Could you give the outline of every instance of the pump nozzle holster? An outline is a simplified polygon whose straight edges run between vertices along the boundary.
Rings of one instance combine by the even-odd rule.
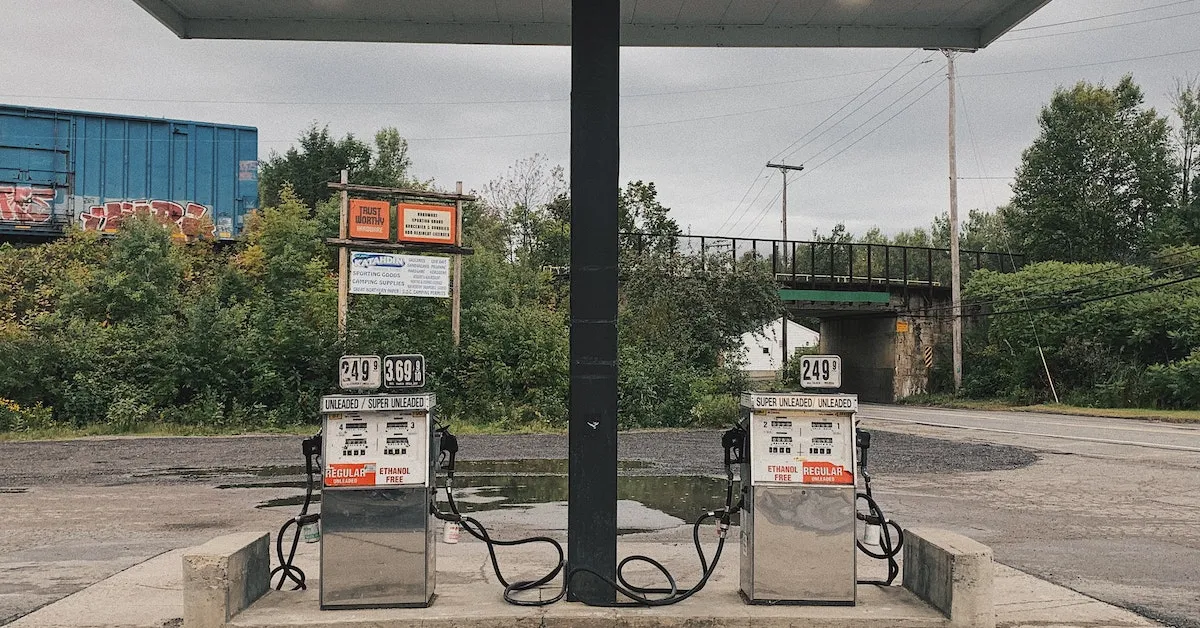
[[[727,468],[746,462],[745,451],[746,453],[746,438],[747,434],[745,430],[739,426],[726,431],[722,437],[722,445],[724,449],[724,463]]]
[[[457,437],[449,431],[449,425],[438,428],[440,444],[440,454],[443,454],[441,468],[452,475],[455,469],[456,457],[459,447]]]

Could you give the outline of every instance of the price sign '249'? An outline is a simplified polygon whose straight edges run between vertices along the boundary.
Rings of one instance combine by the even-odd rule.
[[[841,388],[841,361],[839,356],[833,355],[806,355],[801,357],[801,386],[805,388]]]
[[[369,390],[378,388],[380,384],[380,357],[371,355],[349,355],[340,357],[339,366],[339,384],[342,389],[351,390]]]

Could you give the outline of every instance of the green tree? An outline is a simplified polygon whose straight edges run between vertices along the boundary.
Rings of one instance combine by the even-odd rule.
[[[1197,163],[1197,159],[1200,154],[1200,83],[1195,78],[1184,81],[1177,81],[1176,91],[1172,99],[1173,109],[1180,123],[1175,136],[1180,157],[1180,171],[1181,177],[1179,205],[1183,207],[1190,207],[1193,199],[1191,192],[1192,185],[1200,184],[1200,167]]]
[[[1058,89],[1039,117],[1041,134],[1025,152],[1015,180],[1013,202],[1003,216],[1013,233],[1016,248],[1038,260],[1084,261],[1137,260],[1145,258],[1155,246],[1151,235],[1158,221],[1171,210],[1179,175],[1172,159],[1167,120],[1152,109],[1144,108],[1142,91],[1128,75],[1112,87],[1081,82],[1070,89]]]
[[[1175,133],[1175,140],[1178,151],[1180,179],[1178,204],[1178,212],[1173,222],[1167,228],[1168,232],[1161,240],[1174,244],[1200,244],[1200,98],[1200,82],[1193,78],[1186,81],[1178,81],[1173,99],[1173,111],[1179,119],[1179,125]]]
[[[561,166],[551,166],[547,157],[541,154],[535,154],[529,158],[519,160],[509,167],[505,175],[489,182],[483,189],[482,198],[486,207],[508,225],[510,251],[514,258],[533,265],[537,264],[534,253],[538,245],[538,235],[544,228],[542,224],[548,217],[548,206],[565,193],[566,187],[564,171]]]
[[[328,183],[339,180],[341,170],[347,169],[351,183],[395,187],[421,187],[427,184],[411,179],[411,161],[408,155],[408,145],[395,128],[389,127],[376,132],[373,147],[349,134],[340,139],[332,138],[327,125],[319,127],[315,123],[299,135],[298,145],[290,148],[282,155],[274,153],[262,164],[259,183],[260,207],[277,206],[282,203],[282,189],[285,184],[290,184],[299,201],[312,209],[335,194],[328,187]]]

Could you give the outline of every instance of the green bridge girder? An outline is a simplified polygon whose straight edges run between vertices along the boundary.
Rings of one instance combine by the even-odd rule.
[[[779,289],[779,295],[782,301],[790,301],[828,302],[851,303],[863,303],[889,305],[890,301],[889,292],[863,291],[819,290]]]

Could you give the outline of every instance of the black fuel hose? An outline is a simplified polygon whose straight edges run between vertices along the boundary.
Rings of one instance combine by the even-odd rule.
[[[703,513],[693,525],[693,541],[701,566],[701,577],[695,585],[681,591],[672,575],[661,563],[647,556],[634,555],[624,558],[617,566],[617,583],[588,568],[578,568],[569,573],[567,579],[569,583],[578,573],[587,573],[603,582],[625,597],[630,598],[630,602],[616,602],[591,605],[611,607],[667,606],[686,600],[703,589],[715,571],[723,551],[732,515],[740,511],[745,501],[740,500],[736,506],[732,505],[733,493],[732,473],[727,466],[726,508]],[[645,563],[655,568],[668,582],[669,587],[645,587],[633,585],[624,577],[624,568],[631,563]],[[705,520],[718,518],[718,544],[711,563],[707,559],[700,540],[700,528]],[[665,597],[651,598],[647,595],[661,595]]]
[[[445,490],[450,513],[443,513],[431,502],[431,512],[438,519],[459,524],[472,536],[485,543],[493,570],[504,589],[503,597],[506,602],[520,606],[546,606],[557,602],[565,597],[571,583],[581,574],[590,574],[632,601],[627,602],[585,603],[592,606],[621,607],[665,606],[683,601],[702,590],[714,573],[723,551],[729,524],[729,518],[741,508],[741,501],[735,509],[729,505],[732,501],[732,478],[727,487],[727,505],[725,509],[705,513],[693,524],[693,541],[701,563],[702,575],[697,584],[681,592],[676,581],[667,568],[658,561],[647,556],[635,555],[624,558],[617,566],[618,583],[588,568],[582,567],[571,570],[565,577],[557,593],[547,599],[531,600],[517,597],[517,593],[541,588],[562,573],[566,562],[562,545],[554,539],[543,536],[512,540],[494,540],[478,520],[460,513],[452,496],[452,476],[448,476]],[[551,545],[559,555],[555,565],[548,573],[537,579],[510,582],[503,576],[495,550],[496,546],[507,547],[541,542]],[[625,567],[632,563],[644,563],[653,567],[668,581],[668,588],[641,587],[630,584],[623,573]],[[718,546],[710,563],[703,551],[698,530],[705,520],[720,517]],[[652,598],[647,595],[665,595],[660,598]]]
[[[903,547],[904,535],[902,528],[894,521],[887,518],[878,504],[873,498],[868,485],[867,491],[858,493],[856,498],[866,501],[870,513],[866,515],[857,514],[857,517],[870,525],[879,525],[881,529],[879,548],[881,552],[875,552],[868,548],[860,541],[856,539],[856,545],[858,549],[871,558],[887,561],[888,573],[886,580],[857,580],[858,584],[871,584],[891,586],[900,572],[898,563],[896,559]],[[893,540],[892,530],[896,532]]]
[[[569,584],[580,574],[588,574],[604,583],[632,601],[617,601],[606,603],[584,602],[591,606],[614,607],[654,607],[671,605],[684,601],[703,589],[715,571],[723,551],[726,539],[729,510],[705,512],[693,525],[693,541],[701,563],[702,575],[698,582],[688,589],[680,591],[676,581],[668,569],[655,559],[642,555],[632,555],[625,558],[617,565],[617,583],[590,568],[583,567],[577,568],[568,573],[566,580]],[[669,587],[643,587],[630,584],[623,573],[625,567],[631,563],[645,563],[655,568],[668,582]],[[707,561],[699,537],[700,526],[708,519],[721,516],[719,541],[711,563]],[[665,597],[652,598],[647,595],[664,595]]]
[[[452,491],[452,477],[447,477],[445,491],[450,513],[440,512],[435,503],[431,503],[431,513],[437,518],[443,521],[460,524],[467,533],[485,543],[493,570],[498,580],[504,588],[503,598],[506,602],[519,606],[546,606],[561,600],[566,594],[566,581],[554,596],[546,599],[533,600],[518,598],[516,594],[525,591],[540,589],[554,579],[563,571],[566,560],[562,545],[555,539],[544,536],[538,536],[512,540],[493,539],[483,525],[474,518],[461,514],[453,498]],[[558,556],[555,566],[545,576],[532,580],[508,581],[503,575],[495,549],[497,547],[512,547],[533,543],[545,543],[554,548]]]
[[[276,554],[279,565],[272,569],[268,579],[273,579],[277,573],[281,575],[275,590],[282,590],[285,583],[289,580],[295,584],[293,591],[306,589],[306,575],[302,569],[293,564],[304,526],[318,522],[320,518],[320,513],[308,513],[313,497],[315,484],[314,477],[318,467],[313,460],[320,453],[321,434],[303,440],[302,449],[305,457],[307,482],[303,505],[298,515],[286,521],[280,529],[276,538]],[[294,525],[296,529],[291,541],[290,551],[285,559],[283,548],[283,540],[289,528]]]

